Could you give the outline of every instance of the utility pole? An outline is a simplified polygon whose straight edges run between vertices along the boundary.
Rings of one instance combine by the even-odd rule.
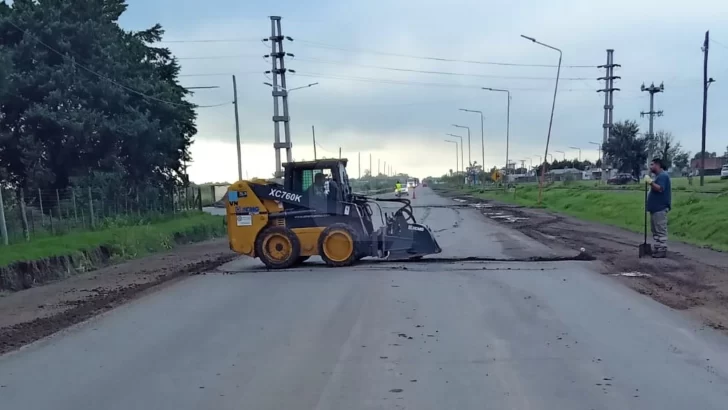
[[[315,135],[315,130],[314,125],[311,126],[312,132],[313,145],[314,155],[314,160],[317,160],[317,151]]]
[[[361,179],[361,154],[362,153],[358,152],[358,179]]]
[[[233,103],[235,112],[236,140],[237,151],[238,171],[238,180],[243,180],[242,171],[241,145],[239,127],[238,100],[237,95],[236,78],[234,74],[232,77],[233,83],[234,99]]]
[[[702,121],[702,131],[701,154],[700,186],[704,186],[705,163],[706,151],[706,138],[707,116],[707,107],[708,89],[710,84],[715,81],[713,78],[708,78],[708,65],[709,43],[709,31],[706,31],[703,47],[704,56],[703,73],[703,98]]]
[[[339,159],[341,159],[342,158],[341,153],[342,150],[340,146],[339,149]]]
[[[370,152],[369,157],[369,175],[371,179],[373,173],[372,166],[372,156]]]
[[[654,85],[653,82],[650,87],[645,87],[644,83],[641,87],[641,91],[645,92],[649,92],[650,96],[650,112],[640,112],[641,117],[644,117],[645,115],[649,115],[649,136],[652,137],[654,136],[653,122],[654,122],[654,115],[659,117],[663,115],[663,110],[657,111],[654,110],[654,95],[657,93],[664,92],[664,85],[662,82],[659,87]]]
[[[607,49],[607,61],[605,65],[597,66],[605,69],[605,76],[597,79],[598,81],[605,80],[605,88],[596,91],[605,93],[604,113],[603,132],[603,138],[602,145],[606,144],[610,138],[611,130],[613,126],[613,92],[621,90],[614,87],[614,80],[622,78],[618,76],[614,76],[614,67],[621,67],[621,65],[614,63],[613,53],[614,49]],[[602,164],[602,181],[606,182],[608,176],[606,171],[607,163],[606,153],[600,153],[600,157]]]
[[[379,176],[381,173],[381,159],[378,159],[378,167],[376,176]]]
[[[385,175],[388,175],[387,170],[388,170],[386,161],[384,161],[384,171]]]
[[[271,36],[267,39],[263,39],[271,42],[271,51],[270,55],[272,63],[272,68],[270,72],[272,76],[272,94],[274,102],[274,111],[272,119],[274,123],[274,145],[276,165],[275,178],[282,178],[282,173],[281,154],[280,149],[286,148],[286,162],[292,162],[291,142],[290,133],[290,120],[288,106],[288,93],[285,76],[286,70],[284,62],[285,55],[282,44],[284,39],[291,39],[282,35],[281,26],[281,16],[271,16]],[[284,128],[284,136],[285,142],[281,142],[279,122],[283,122]],[[281,99],[282,109],[282,116],[279,110],[279,98]]]

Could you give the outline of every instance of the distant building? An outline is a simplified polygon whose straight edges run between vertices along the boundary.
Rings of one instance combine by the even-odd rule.
[[[575,168],[564,168],[562,169],[553,169],[547,172],[548,177],[553,181],[578,180],[583,179],[583,171]]]
[[[709,158],[705,157],[705,175],[720,175],[720,172],[723,165],[728,162],[728,157],[717,157]],[[699,175],[701,167],[701,158],[691,160],[690,166],[693,171],[694,175]]]

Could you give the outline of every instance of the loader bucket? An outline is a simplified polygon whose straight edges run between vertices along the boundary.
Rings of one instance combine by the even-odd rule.
[[[432,232],[428,227],[421,224],[413,223],[407,225],[407,231],[395,235],[385,236],[384,244],[388,260],[417,259],[427,255],[441,253],[442,251]]]

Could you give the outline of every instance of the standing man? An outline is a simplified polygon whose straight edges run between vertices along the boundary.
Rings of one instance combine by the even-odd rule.
[[[671,208],[671,181],[669,176],[664,168],[664,164],[660,158],[654,158],[650,165],[650,171],[655,175],[654,179],[648,174],[644,176],[644,181],[650,188],[647,201],[647,210],[651,216],[651,230],[653,235],[654,243],[652,255],[655,258],[665,258],[667,249],[668,226],[667,215]]]

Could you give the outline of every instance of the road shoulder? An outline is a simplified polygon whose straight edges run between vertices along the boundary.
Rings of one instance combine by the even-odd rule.
[[[677,310],[684,310],[699,317],[705,325],[728,332],[728,306],[725,302],[728,294],[728,254],[683,243],[670,241],[669,257],[665,259],[638,258],[637,245],[643,241],[643,236],[620,228],[583,220],[550,211],[535,209],[478,198],[453,191],[436,191],[438,194],[478,208],[484,216],[521,232],[543,243],[557,243],[575,249],[584,248],[588,254],[600,261],[602,266],[601,273],[614,276],[618,280],[635,290]]]
[[[180,246],[168,252],[153,255],[100,269],[42,286],[0,295],[0,354],[16,349],[117,306],[147,291],[171,280],[212,269],[235,258],[236,254],[230,251],[226,239],[215,239],[198,243]]]

